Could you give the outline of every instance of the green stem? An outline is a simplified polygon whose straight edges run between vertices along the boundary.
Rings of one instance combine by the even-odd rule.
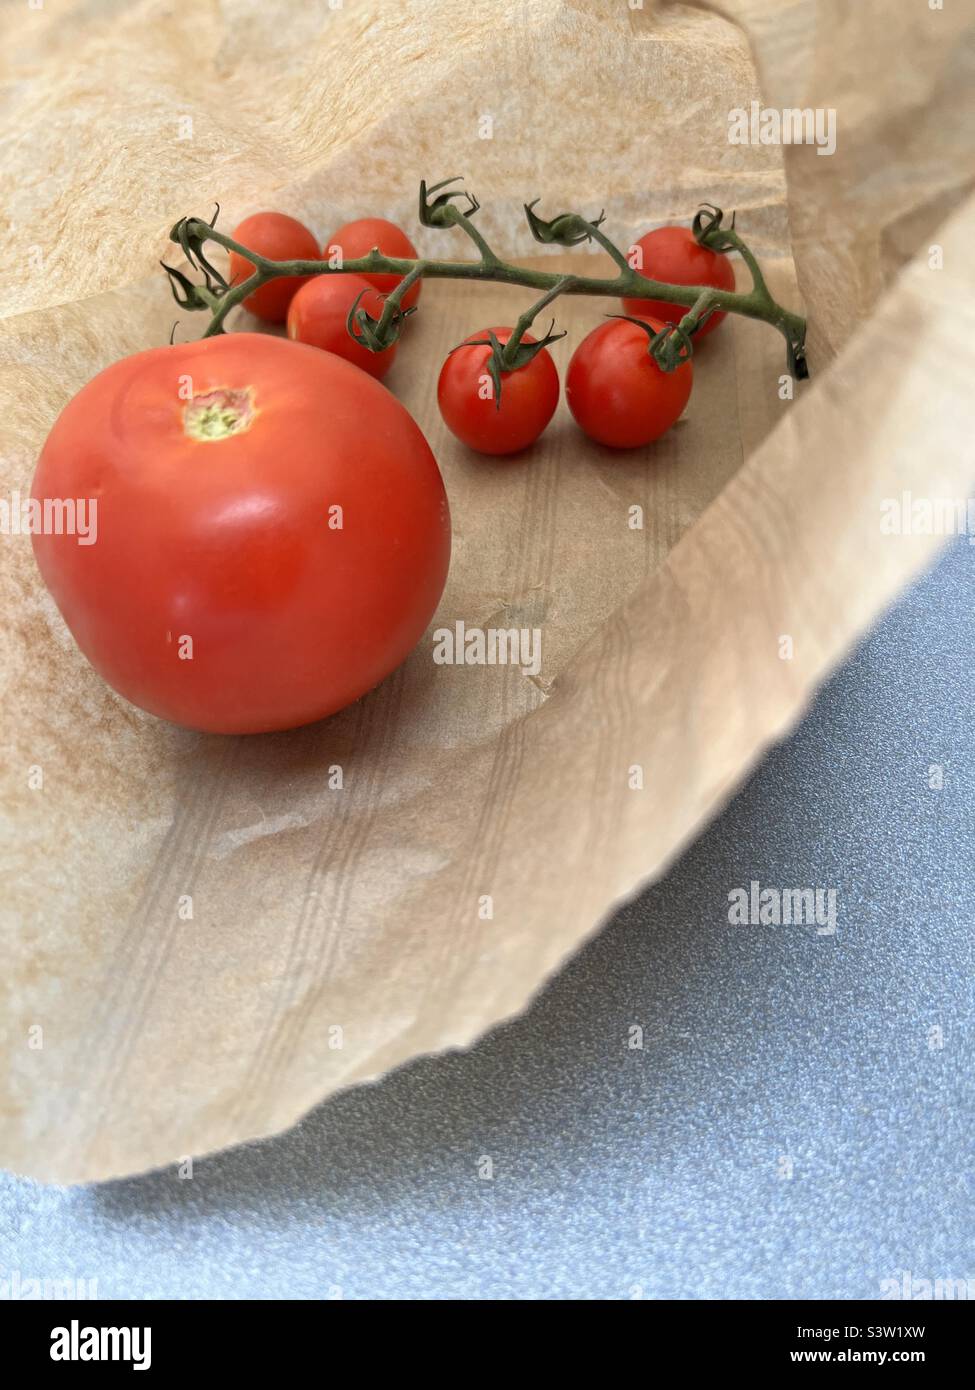
[[[385,298],[382,311],[377,324],[377,333],[381,336],[385,333],[400,310],[402,299],[413,285],[423,277],[428,264],[425,260],[418,260],[400,282]]]
[[[651,280],[632,269],[614,246],[595,229],[596,239],[613,255],[620,269],[613,277],[591,277],[529,269],[500,260],[465,216],[453,209],[455,223],[467,233],[481,252],[481,261],[444,261],[387,257],[375,249],[365,256],[345,261],[339,268],[320,260],[270,261],[199,219],[189,219],[186,226],[193,237],[214,242],[251,262],[256,269],[247,279],[216,294],[199,286],[200,299],[213,315],[203,337],[218,335],[229,312],[264,284],[280,276],[312,276],[331,273],[386,274],[408,277],[410,286],[420,279],[452,279],[499,283],[541,290],[543,298],[518,323],[526,330],[536,312],[558,294],[654,300],[687,307],[692,318],[705,297],[708,308],[763,321],[778,329],[792,349],[803,346],[805,319],[781,307],[771,295],[754,257],[736,235],[736,244],[751,272],[753,283],[749,292],[726,291],[704,286],[684,286]],[[400,284],[390,297],[398,295],[388,318],[394,315],[406,286]]]
[[[562,277],[551,289],[519,316],[511,335],[501,354],[501,370],[512,370],[517,357],[517,351],[524,335],[531,326],[538,313],[561,294],[570,291],[575,281],[575,277],[570,275]]]
[[[620,269],[621,273],[628,274],[631,268],[623,252],[599,229],[598,225],[590,223],[590,236],[609,254]]]
[[[716,307],[713,296],[714,290],[705,290],[691,307],[688,313],[682,317],[678,326],[690,336],[700,325],[708,313]]]
[[[752,280],[752,289],[772,304],[772,298],[757,260],[747,245],[733,229],[726,229],[725,234],[726,239],[732,243],[741,256],[749,270]]]
[[[482,265],[494,266],[500,264],[499,258],[476,227],[468,216],[461,212],[457,205],[451,204],[446,214],[454,224],[462,229],[472,241],[480,252]]]

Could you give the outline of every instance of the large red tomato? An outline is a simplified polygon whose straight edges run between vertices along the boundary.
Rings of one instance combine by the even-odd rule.
[[[678,226],[666,226],[650,232],[637,242],[634,249],[639,248],[641,263],[634,267],[647,278],[679,286],[707,286],[726,291],[735,291],[734,268],[728,256],[698,244],[689,228]],[[677,323],[687,312],[689,307],[662,301],[627,298],[622,300],[625,314]],[[715,330],[727,315],[716,310],[694,334],[695,339],[704,337]]]
[[[385,219],[373,217],[359,219],[341,226],[325,243],[322,254],[328,260],[336,248],[341,249],[343,262],[367,256],[374,247],[385,256],[396,259],[417,259],[416,248],[403,230],[397,225]],[[403,277],[393,274],[375,273],[362,276],[381,293],[388,294],[400,283]],[[416,305],[423,285],[418,280],[403,297],[401,308],[409,309]]]
[[[45,443],[34,480],[34,498],[97,500],[95,543],[82,545],[74,534],[33,535],[38,566],[79,646],[101,675],[132,703],[176,723],[211,732],[246,733],[288,728],[317,720],[356,700],[398,666],[421,637],[437,605],[446,577],[451,542],[448,506],[438,466],[417,424],[380,383],[338,356],[274,337],[242,333],[142,352],[106,368],[68,402]]]
[[[320,259],[320,252],[315,236],[304,224],[284,214],[269,211],[254,214],[240,223],[233,233],[233,239],[268,259],[278,261]],[[284,322],[292,297],[306,281],[305,277],[281,276],[264,284],[243,301],[245,308],[266,322]],[[240,284],[253,273],[254,264],[234,251],[230,255],[230,284]]]

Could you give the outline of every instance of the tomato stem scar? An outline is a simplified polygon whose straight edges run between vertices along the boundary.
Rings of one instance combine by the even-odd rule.
[[[252,423],[255,414],[251,387],[240,389],[222,388],[195,395],[183,408],[183,431],[192,438],[202,441],[220,440],[246,431]]]

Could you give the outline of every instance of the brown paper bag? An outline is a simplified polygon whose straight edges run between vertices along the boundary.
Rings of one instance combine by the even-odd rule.
[[[81,1181],[134,1172],[282,1129],[335,1089],[376,1077],[417,1054],[465,1045],[519,1010],[615,906],[661,872],[802,710],[845,650],[940,545],[940,536],[885,534],[884,499],[964,497],[973,472],[971,237],[970,27],[958,6],[828,0],[730,0],[718,10],[597,0],[503,0],[460,8],[448,0],[346,0],[340,7],[228,3],[182,10],[141,1],[6,12],[6,55],[8,255],[0,286],[0,394],[5,492],[27,491],[38,449],[63,402],[106,363],[167,339],[175,314],[158,262],[175,218],[223,204],[222,227],[263,205],[297,214],[324,236],[345,218],[378,211],[414,231],[416,184],[462,170],[482,201],[480,228],[506,257],[531,253],[520,205],[540,195],[544,212],[607,210],[606,230],[624,247],[655,221],[687,220],[703,199],[734,209],[780,300],[809,311],[812,381],[782,400],[783,342],[766,326],[735,318],[700,350],[688,416],[653,449],[619,456],[585,442],[564,411],[525,458],[498,464],[469,455],[443,429],[434,388],[443,353],[469,331],[513,319],[528,297],[499,287],[431,284],[388,382],[424,428],[444,472],[456,528],[452,572],[435,624],[541,628],[542,669],[435,666],[428,639],[384,686],[332,720],[293,733],[246,739],[202,736],[168,726],[124,704],[86,666],[38,579],[27,537],[4,536],[4,1073],[0,1095],[0,1163],[44,1180]],[[837,149],[728,143],[729,111],[752,105],[836,110]],[[558,363],[612,304],[560,300]],[[422,253],[465,256],[461,234],[419,231]],[[183,315],[183,337],[204,326]]]

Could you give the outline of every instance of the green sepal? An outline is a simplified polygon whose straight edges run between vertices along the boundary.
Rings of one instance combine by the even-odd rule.
[[[726,228],[722,225],[724,214],[722,209],[710,204],[702,204],[694,217],[692,224],[692,231],[695,239],[699,245],[716,252],[728,252],[737,248],[737,237],[734,230],[736,215],[733,211],[730,227]]]
[[[601,211],[600,216],[589,222],[578,214],[569,212],[560,214],[548,221],[535,214],[533,210],[540,198],[536,198],[533,202],[524,205],[525,214],[534,239],[544,244],[555,244],[568,247],[592,240],[592,229],[600,226],[605,219],[605,210]]]
[[[489,330],[486,339],[467,340],[451,349],[448,355],[462,347],[487,346],[491,349],[487,363],[487,369],[494,387],[495,409],[500,410],[503,376],[522,369],[528,365],[542,349],[565,336],[565,332],[553,333],[554,319],[548,333],[540,340],[529,343],[522,340],[516,345],[511,361],[504,356],[511,342],[502,345],[493,331]]]
[[[205,301],[200,296],[196,285],[191,281],[179,270],[160,261],[161,266],[169,277],[171,291],[178,306],[183,309],[194,311],[208,307]]]
[[[472,217],[480,208],[479,202],[473,194],[462,188],[454,189],[444,192],[439,191],[448,189],[450,184],[457,182],[462,176],[453,176],[427,188],[426,180],[421,180],[419,194],[419,219],[422,225],[433,228],[447,228],[456,224],[449,214],[452,210],[451,200],[455,198],[467,198],[467,207],[461,211],[463,216]],[[438,195],[428,202],[429,197],[434,194]]]
[[[566,331],[554,332],[554,318],[548,332],[539,340],[529,343],[522,339],[516,344],[512,356],[507,355],[511,348],[511,340],[501,349],[502,355],[502,370],[507,372],[519,370],[528,365],[544,348],[566,336]]]
[[[385,351],[399,339],[405,319],[415,311],[415,307],[396,310],[385,329],[380,334],[379,329],[380,319],[374,318],[363,308],[359,308],[360,301],[369,290],[362,290],[350,308],[347,318],[347,329],[352,339],[374,353]]]
[[[645,332],[648,338],[648,353],[662,371],[669,373],[674,371],[689,360],[693,354],[693,345],[690,335],[678,324],[669,324],[657,331],[647,322],[637,317],[623,314],[612,314],[605,317],[623,320],[634,324]]]
[[[180,246],[191,266],[202,273],[205,278],[206,288],[212,293],[218,294],[229,288],[227,282],[223,276],[207,259],[203,252],[203,247],[208,237],[199,228],[213,229],[220,209],[217,203],[212,220],[208,223],[194,217],[182,218],[175,224],[170,233],[170,239]]]

